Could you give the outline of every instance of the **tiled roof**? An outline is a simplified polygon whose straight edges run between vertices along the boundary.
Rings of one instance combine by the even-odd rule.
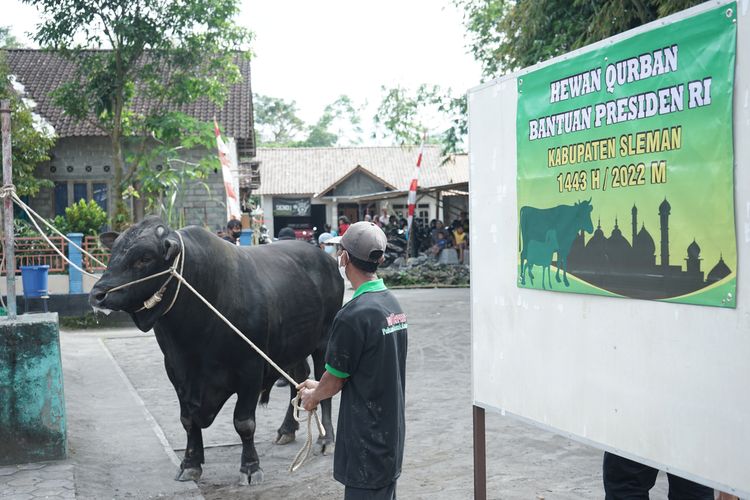
[[[14,49],[5,51],[10,72],[23,87],[26,97],[34,101],[38,106],[33,110],[53,126],[58,137],[89,136],[105,136],[104,132],[85,120],[79,121],[65,114],[61,108],[54,105],[50,93],[61,85],[74,79],[76,69],[75,64],[54,51],[27,49]],[[243,80],[229,89],[228,98],[223,107],[219,109],[205,97],[177,109],[202,121],[212,121],[215,115],[222,130],[227,135],[239,139],[253,139],[252,95],[250,81],[250,61],[237,55],[237,62]],[[134,105],[135,112],[142,112],[148,109],[149,100],[135,96]]]
[[[256,194],[267,195],[294,194],[321,195],[324,190],[338,182],[352,170],[360,166],[399,190],[407,190],[413,175],[419,147],[337,147],[335,148],[258,148],[256,160],[260,161],[261,185]],[[441,146],[425,146],[422,164],[419,176],[419,187],[441,186],[469,181],[468,159],[467,155],[455,155],[442,165]]]

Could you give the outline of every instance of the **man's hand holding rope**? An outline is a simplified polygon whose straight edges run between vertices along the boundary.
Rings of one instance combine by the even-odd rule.
[[[318,381],[308,379],[297,385],[297,389],[300,397],[301,404],[305,410],[311,411],[317,407],[320,401],[331,398],[341,390],[347,379],[336,377],[326,370],[318,383]]]

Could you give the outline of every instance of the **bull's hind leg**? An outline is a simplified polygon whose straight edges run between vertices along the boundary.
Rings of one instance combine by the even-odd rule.
[[[239,481],[242,485],[254,485],[262,483],[264,476],[263,470],[260,468],[259,459],[254,443],[254,435],[256,427],[255,412],[257,406],[258,394],[257,388],[238,393],[238,398],[234,413],[234,426],[242,441],[242,451]]]
[[[190,418],[186,416],[182,416],[181,421],[187,434],[187,443],[184,457],[181,463],[176,479],[180,481],[197,481],[202,475],[202,465],[204,462],[204,451],[201,427]]]
[[[299,428],[299,424],[294,418],[291,404],[287,407],[287,411],[283,422],[277,433],[276,444],[283,445],[288,444],[295,441],[296,437],[296,432]],[[293,379],[298,382],[302,382],[309,376],[310,370],[307,360],[304,360],[291,370],[290,374]],[[297,392],[296,388],[290,384],[290,401],[296,396]]]
[[[320,435],[314,449],[315,454],[329,455],[334,452],[335,442],[335,438],[334,429],[332,423],[332,399],[329,398],[320,402],[321,413],[320,418],[326,433],[325,437]],[[325,370],[325,363],[324,359],[325,351],[320,349],[313,353],[313,357],[314,373],[316,380],[320,380]]]

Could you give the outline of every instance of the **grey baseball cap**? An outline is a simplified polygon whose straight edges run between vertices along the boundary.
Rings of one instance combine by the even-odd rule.
[[[386,248],[387,240],[385,232],[372,222],[362,221],[351,225],[342,237],[340,243],[344,249],[356,258],[363,261],[376,263],[379,262]]]

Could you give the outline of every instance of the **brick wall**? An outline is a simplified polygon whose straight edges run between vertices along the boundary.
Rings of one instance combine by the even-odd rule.
[[[75,137],[59,139],[52,151],[52,160],[39,166],[37,170],[39,176],[57,182],[88,183],[107,183],[110,200],[108,206],[111,215],[113,206],[111,199],[113,175],[113,166],[110,140],[105,137]],[[216,165],[219,173],[211,173],[205,183],[209,188],[210,195],[203,184],[199,182],[189,182],[178,196],[179,210],[186,223],[204,226],[211,230],[216,230],[226,225],[226,213],[223,182],[217,158]],[[54,189],[42,189],[39,194],[30,201],[30,205],[44,217],[53,217],[55,208]],[[215,151],[191,150],[181,154],[181,159],[189,161],[197,161],[206,154],[215,155]]]

